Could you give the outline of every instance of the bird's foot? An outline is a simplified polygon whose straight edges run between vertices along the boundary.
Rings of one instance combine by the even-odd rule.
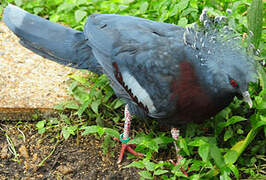
[[[135,156],[144,157],[145,155],[141,153],[134,151],[134,148],[137,146],[134,144],[127,144],[122,142],[122,146],[121,148],[119,157],[117,162],[118,164],[122,162],[125,151],[127,151]],[[116,140],[121,142],[121,140],[117,138],[113,138]]]
[[[123,133],[121,134],[120,139],[116,138],[113,138],[116,140],[121,142],[122,144],[122,145],[118,161],[116,162],[119,163],[122,161],[124,153],[126,150],[130,153],[136,156],[144,157],[143,156],[145,155],[134,151],[133,148],[137,147],[136,146],[135,144],[127,144],[130,139],[129,134],[131,122],[132,118],[130,114],[128,104],[125,107],[125,121]]]
[[[176,159],[178,159],[177,162],[175,162],[172,160],[169,161],[175,166],[179,165],[181,161],[183,158],[183,157],[179,155],[180,156]],[[185,171],[184,169],[181,165],[180,169],[183,174],[188,177],[188,173],[186,172],[190,169],[188,167]]]
[[[169,161],[175,166],[179,165],[181,162],[181,160],[184,158],[180,155],[177,155],[177,162],[175,162],[172,160]]]
[[[172,128],[171,130],[171,134],[173,139],[176,140],[175,142],[174,140],[175,151],[176,149],[177,162],[175,162],[172,160],[169,161],[175,166],[179,165],[182,162],[180,161],[184,158],[180,155],[179,156],[179,152],[180,150],[176,143],[177,140],[178,140],[180,132],[179,131],[177,128]],[[182,171],[184,175],[188,177],[188,173],[186,171],[189,169],[185,170],[184,169],[181,165],[180,170]]]

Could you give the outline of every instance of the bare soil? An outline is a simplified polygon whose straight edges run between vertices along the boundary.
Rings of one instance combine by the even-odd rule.
[[[132,168],[128,169],[122,167],[132,162],[125,158],[122,164],[119,165],[116,163],[120,148],[120,144],[117,143],[115,149],[110,149],[110,152],[114,152],[114,158],[109,154],[103,154],[101,146],[102,142],[94,136],[81,136],[75,137],[71,136],[66,140],[62,140],[62,137],[56,139],[56,135],[47,133],[43,135],[38,134],[36,127],[36,123],[23,123],[23,125],[4,123],[1,122],[0,127],[0,179],[20,179],[24,180],[33,179],[93,179],[140,179],[136,169]],[[12,150],[12,145],[15,149]]]

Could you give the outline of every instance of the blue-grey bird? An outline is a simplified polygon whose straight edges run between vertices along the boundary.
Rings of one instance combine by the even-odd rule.
[[[206,16],[206,12],[202,14],[201,21],[204,26],[203,28],[184,28],[176,25],[153,21],[141,18],[124,15],[106,14],[93,14],[89,16],[82,32],[54,23],[40,17],[31,14],[13,5],[8,5],[4,11],[3,19],[6,25],[20,38],[22,45],[30,49],[34,52],[51,60],[80,69],[85,69],[99,74],[103,73],[107,75],[111,85],[117,97],[122,98],[127,104],[125,111],[126,115],[126,120],[122,142],[122,148],[119,161],[121,161],[125,148],[137,155],[142,155],[134,152],[130,145],[125,142],[128,138],[131,117],[130,113],[144,118],[149,117],[160,120],[172,127],[176,127],[181,123],[185,123],[190,121],[199,122],[213,116],[228,105],[235,96],[241,96],[252,107],[252,103],[248,91],[248,83],[256,79],[256,70],[252,56],[241,47],[239,40],[233,37],[231,31],[226,27],[220,30],[211,27],[210,19]],[[178,132],[174,128],[172,134],[175,140],[178,136]]]

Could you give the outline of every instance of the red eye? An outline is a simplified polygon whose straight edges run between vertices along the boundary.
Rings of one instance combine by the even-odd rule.
[[[237,87],[238,87],[238,83],[234,80],[231,80],[230,82],[232,86]]]

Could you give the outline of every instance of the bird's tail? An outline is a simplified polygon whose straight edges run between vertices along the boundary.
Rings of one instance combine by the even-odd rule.
[[[29,13],[13,5],[10,4],[5,8],[3,18],[4,22],[20,39],[21,44],[27,48],[40,55],[44,57],[65,65],[68,65],[75,68],[80,69],[87,69],[91,71],[96,73],[101,74],[101,68],[96,59],[92,53],[91,49],[88,45],[83,32],[77,31],[73,29],[54,23],[42,18]]]

